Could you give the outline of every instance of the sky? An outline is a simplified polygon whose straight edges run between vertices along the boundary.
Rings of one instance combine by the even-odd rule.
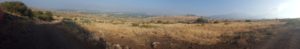
[[[172,15],[193,14],[205,16],[219,15],[228,14],[244,14],[248,15],[267,16],[274,16],[274,15],[282,17],[289,15],[290,15],[291,11],[295,10],[295,7],[291,7],[297,5],[290,5],[294,3],[291,2],[298,3],[300,3],[300,2],[293,0],[19,0],[31,7],[43,8],[52,9],[71,9],[90,10],[108,12],[138,12],[142,13],[159,14],[164,14],[168,15],[168,14]],[[287,13],[285,14],[279,14],[281,13]],[[298,17],[296,16],[290,16],[293,17]],[[288,9],[293,9],[291,10],[286,10]]]

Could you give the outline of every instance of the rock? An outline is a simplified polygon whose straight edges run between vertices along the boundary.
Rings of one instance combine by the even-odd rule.
[[[154,48],[158,48],[158,44],[159,46],[160,42],[152,42],[152,43],[151,47]]]
[[[122,49],[121,45],[117,44],[114,44],[113,47],[113,49]]]

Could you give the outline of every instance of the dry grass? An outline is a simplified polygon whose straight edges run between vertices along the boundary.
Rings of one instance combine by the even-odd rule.
[[[86,29],[90,31],[91,31],[93,38],[91,39],[100,40],[104,39],[107,43],[109,48],[110,47],[114,45],[119,45],[127,47],[146,47],[150,45],[154,42],[160,42],[160,40],[164,40],[173,43],[169,40],[173,40],[182,41],[185,43],[191,43],[199,45],[211,45],[223,43],[234,41],[234,42],[243,43],[247,42],[247,40],[254,40],[249,38],[255,37],[253,38],[256,40],[260,40],[264,38],[265,38],[268,33],[264,32],[260,32],[256,30],[269,28],[278,25],[284,24],[285,23],[273,20],[262,21],[244,22],[240,21],[234,22],[220,22],[216,23],[198,24],[175,23],[169,24],[157,23],[153,23],[149,22],[143,23],[145,20],[137,19],[111,19],[103,17],[99,17],[89,16],[90,17],[74,16],[70,15],[69,17],[64,17],[71,19],[75,21]],[[172,21],[180,18],[173,19],[169,19],[165,21]],[[146,17],[146,22],[147,20],[151,19],[152,20],[156,20],[153,18],[147,18]],[[235,38],[238,37],[242,37],[238,39]],[[161,19],[159,19],[163,21],[165,20]],[[191,19],[190,17],[187,19]],[[86,22],[88,21],[89,23]]]
[[[207,45],[216,44],[222,42],[220,38],[218,38],[223,36],[221,35],[227,34],[225,35],[235,36],[235,33],[241,32],[245,32],[252,31],[257,29],[261,29],[270,27],[273,25],[283,24],[283,23],[276,21],[269,21],[267,22],[232,22],[229,24],[220,23],[216,24],[148,24],[146,25],[156,26],[154,27],[137,27],[133,26],[130,24],[119,24],[117,25],[109,23],[94,23],[83,25],[85,27],[89,30],[94,32],[94,37],[97,38],[103,38],[109,41],[116,41],[124,39],[128,40],[141,44],[146,44],[149,38],[154,37],[152,36],[158,37],[167,36],[173,38],[171,39],[182,40],[188,42],[195,43],[203,45]]]

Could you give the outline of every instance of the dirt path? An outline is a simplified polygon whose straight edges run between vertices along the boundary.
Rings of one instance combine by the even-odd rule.
[[[299,27],[296,25],[286,25],[284,26],[283,26],[275,31],[277,33],[276,36],[275,36],[271,39],[262,45],[259,45],[258,48],[255,49],[300,49],[300,27]]]

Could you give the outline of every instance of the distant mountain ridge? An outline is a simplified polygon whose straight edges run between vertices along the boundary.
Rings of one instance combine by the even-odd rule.
[[[218,15],[208,16],[209,18],[216,19],[233,19],[237,20],[248,19],[263,19],[267,17],[263,16],[259,16],[246,14],[225,14],[223,15]]]
[[[125,17],[140,18],[150,17],[161,16],[185,16],[189,14],[183,15],[161,15],[148,13],[142,12],[107,12],[99,10],[84,10],[76,9],[78,10],[74,9],[73,10],[71,9],[58,9],[53,11],[71,12],[76,12],[78,13],[89,14],[103,16],[103,15],[107,16],[118,17]],[[225,14],[215,15],[210,16],[196,15],[194,16],[202,16],[206,18],[215,19],[232,19],[236,20],[251,19],[268,19],[268,17],[261,15],[253,15],[249,14],[237,13],[233,13],[229,14]]]

